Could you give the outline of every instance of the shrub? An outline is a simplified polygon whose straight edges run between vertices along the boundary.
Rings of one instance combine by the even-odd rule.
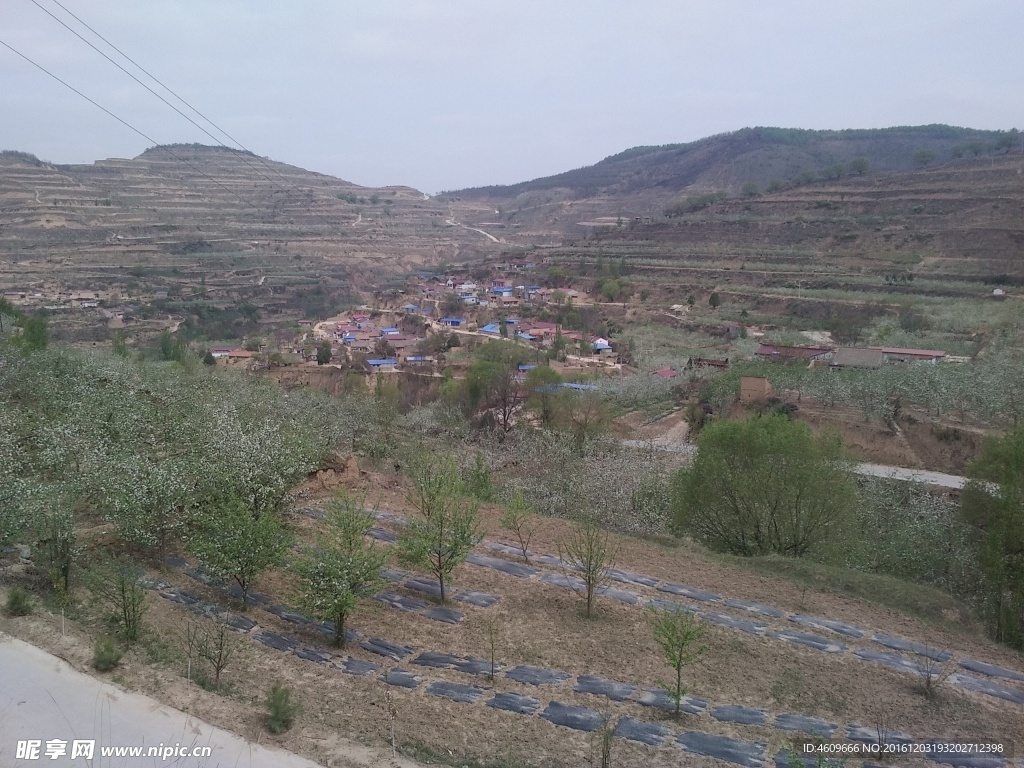
[[[5,610],[6,614],[11,617],[16,617],[29,615],[32,611],[32,607],[28,592],[20,587],[14,587],[8,595]]]
[[[106,672],[111,670],[118,665],[123,655],[123,651],[114,638],[108,635],[103,635],[97,639],[94,648],[93,665],[95,669],[101,672]]]
[[[267,726],[272,733],[279,734],[289,730],[292,726],[295,719],[301,710],[301,705],[292,699],[290,689],[279,682],[275,682],[268,693],[265,703],[268,715]]]

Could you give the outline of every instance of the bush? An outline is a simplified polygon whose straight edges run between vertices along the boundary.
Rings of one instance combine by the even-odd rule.
[[[106,672],[111,670],[118,665],[123,655],[123,651],[119,646],[114,638],[108,635],[103,635],[97,639],[94,648],[93,667],[100,672]]]
[[[292,700],[290,689],[279,682],[275,682],[268,693],[265,703],[268,715],[267,726],[272,733],[279,734],[289,730],[292,726],[296,717],[301,710],[301,705],[297,702]]]
[[[808,426],[778,414],[741,421],[722,420],[705,427],[698,438],[699,452],[692,466],[679,472],[676,485],[675,531],[688,533],[715,550],[747,556],[771,553],[801,557],[824,541],[847,519],[856,504],[856,492],[845,465],[844,449],[838,437],[814,435]]]
[[[16,617],[29,615],[32,611],[32,607],[28,592],[22,588],[16,587],[9,592],[5,608],[5,613],[10,617]]]

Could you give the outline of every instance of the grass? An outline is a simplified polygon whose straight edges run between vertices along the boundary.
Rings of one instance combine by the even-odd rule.
[[[32,604],[28,592],[20,587],[15,587],[8,594],[4,612],[10,617],[19,617],[26,616],[32,613]]]

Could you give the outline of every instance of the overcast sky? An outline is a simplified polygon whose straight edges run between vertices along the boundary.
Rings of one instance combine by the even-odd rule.
[[[834,129],[941,123],[988,129],[1024,128],[1024,3],[1019,0],[340,0],[59,0],[69,9],[255,153],[366,185],[406,184],[428,192],[524,180],[587,165],[634,145],[682,142],[754,125]],[[0,148],[31,152],[48,161],[67,163],[137,155],[151,144],[0,45]],[[0,0],[0,38],[160,143],[213,141],[144,90],[36,6],[32,0]],[[51,0],[35,0],[118,58]]]

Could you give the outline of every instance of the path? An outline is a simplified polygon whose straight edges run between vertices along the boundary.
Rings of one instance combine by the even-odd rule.
[[[470,231],[476,232],[488,238],[495,243],[499,243],[501,240],[481,229],[474,228],[464,224],[454,221],[454,217],[446,219],[445,223],[451,226],[456,226],[461,227]]]
[[[52,766],[111,766],[123,764],[213,768],[316,768],[316,764],[295,754],[249,742],[141,694],[131,693],[77,671],[64,661],[20,640],[0,635],[0,676],[4,680],[0,695],[0,765],[27,766],[43,763]],[[17,760],[17,741],[30,739],[43,740],[59,739],[68,742],[69,752],[73,740],[96,740],[93,761],[66,756],[56,759]],[[212,746],[212,757],[186,757],[163,759],[156,757],[101,757],[100,747],[156,745]]]

